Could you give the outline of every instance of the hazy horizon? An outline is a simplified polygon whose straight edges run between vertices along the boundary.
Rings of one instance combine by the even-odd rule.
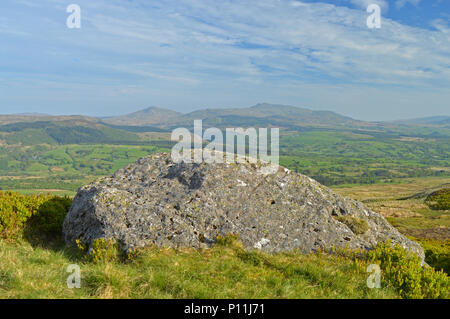
[[[140,108],[126,113],[110,114],[103,114],[93,115],[77,113],[64,113],[59,114],[55,113],[28,112],[6,113],[1,113],[0,115],[20,115],[24,116],[28,115],[33,116],[84,116],[98,118],[105,118],[126,115],[136,112],[145,110],[149,108],[155,107],[172,111],[178,112],[182,114],[187,114],[191,112],[208,109],[219,109],[242,108],[249,108],[255,106],[259,104],[263,104],[280,105],[280,103],[274,103],[260,102],[253,105],[237,107],[229,106],[231,107],[200,108],[196,108],[192,110],[184,112],[185,111],[178,111],[173,108],[163,107],[158,106],[154,105]],[[355,120],[365,121],[372,122],[384,122],[406,120],[412,120],[424,118],[443,117],[450,115],[440,114],[432,115],[421,117],[399,118],[395,119],[379,120],[361,119],[357,118],[344,114],[338,112],[325,109],[315,110],[305,107],[294,105],[282,105],[285,106],[292,106],[301,108],[305,109],[309,109],[313,111],[330,111],[343,116],[350,117]]]

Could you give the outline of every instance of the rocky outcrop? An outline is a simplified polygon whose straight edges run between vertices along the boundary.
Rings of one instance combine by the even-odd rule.
[[[153,245],[175,247],[203,247],[213,244],[217,235],[238,234],[245,247],[272,252],[288,251],[297,248],[306,253],[335,246],[369,249],[378,242],[390,240],[424,257],[423,249],[416,243],[403,236],[379,214],[367,208],[361,203],[341,196],[308,177],[281,167],[274,173],[270,171],[268,164],[259,162],[255,164],[247,162],[236,164],[174,164],[168,154],[156,154],[142,159],[118,171],[110,177],[102,178],[79,189],[63,225],[63,231],[66,242],[71,243],[78,239],[88,244],[101,237],[115,239],[124,250]]]

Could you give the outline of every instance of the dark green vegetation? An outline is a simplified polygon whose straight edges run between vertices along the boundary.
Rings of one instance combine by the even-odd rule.
[[[4,193],[0,191],[0,238],[5,239],[16,239],[30,234],[44,236],[60,236],[62,231],[62,224],[71,204],[72,199],[67,197],[59,197],[51,195],[24,195],[13,192],[8,192]]]
[[[427,197],[425,201],[430,208],[437,210],[450,210],[450,188],[445,188],[434,192]]]
[[[141,137],[136,133],[102,124],[94,119],[76,118],[69,120],[65,118],[41,121],[41,117],[37,117],[36,121],[16,122],[0,125],[0,189],[27,191],[60,191],[71,195],[77,188],[98,176],[110,174],[121,167],[151,153],[169,150],[170,142],[151,136]],[[155,129],[158,134],[162,134],[160,129]]]
[[[388,244],[381,245],[371,252],[355,252],[340,250],[331,255],[323,253],[304,255],[296,252],[277,254],[268,254],[257,251],[246,251],[235,235],[218,238],[216,246],[211,249],[183,249],[179,250],[151,247],[134,251],[126,256],[119,252],[115,244],[103,239],[96,240],[90,255],[86,256],[86,247],[79,243],[79,248],[65,246],[61,239],[61,218],[66,214],[70,200],[52,196],[25,196],[15,193],[0,194],[0,216],[3,228],[0,244],[0,298],[225,298],[448,298],[449,278],[445,273],[429,268],[422,269],[419,258],[409,254],[399,247],[392,247]],[[372,263],[380,265],[382,272],[382,289],[369,289],[366,284],[367,278],[366,267]],[[68,266],[75,263],[81,267],[81,289],[68,289],[66,283]],[[18,216],[20,223],[15,221],[11,216]],[[48,230],[49,220],[52,227]]]
[[[436,272],[433,268],[429,267],[423,268],[418,257],[405,251],[399,246],[392,247],[389,243],[383,243],[378,245],[375,249],[367,252],[362,252],[362,258],[367,260],[369,263],[379,265],[382,272],[382,278],[386,281],[385,285],[396,288],[402,298],[449,298],[449,288],[450,284],[448,275],[441,271]]]
[[[426,257],[425,260],[428,264],[433,266],[437,270],[441,270],[450,275],[450,238],[442,241],[441,240],[417,238],[411,237],[411,238],[419,243],[425,250]]]
[[[112,144],[117,143],[139,141],[139,137],[132,133],[111,128],[107,126],[88,121],[45,121],[23,122],[1,125],[0,130],[7,145],[20,144],[25,145],[48,144],[52,145],[57,144],[101,143],[108,143]]]

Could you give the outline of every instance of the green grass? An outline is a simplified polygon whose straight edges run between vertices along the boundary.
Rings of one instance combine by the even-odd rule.
[[[290,253],[273,255],[256,252],[247,252],[238,245],[228,246],[217,246],[208,250],[147,248],[131,261],[95,263],[89,262],[76,250],[58,245],[51,247],[34,246],[27,242],[10,243],[0,240],[0,298],[399,298],[398,294],[390,288],[370,289],[366,286],[367,275],[352,261],[342,257],[311,254]],[[66,269],[71,264],[78,264],[81,269],[81,289],[69,289],[66,284],[67,276]]]
[[[4,195],[3,211],[3,226],[17,231],[3,233],[15,235],[0,238],[0,298],[400,298],[448,298],[448,278],[444,273],[435,272],[434,268],[448,273],[449,259],[449,242],[416,237],[426,250],[426,260],[433,268],[422,269],[419,258],[410,259],[399,248],[379,247],[370,253],[339,251],[332,255],[321,253],[304,255],[298,252],[271,254],[245,250],[235,236],[218,237],[216,245],[210,249],[173,249],[152,247],[133,252],[129,259],[117,254],[116,246],[100,240],[96,241],[89,256],[75,247],[66,247],[61,240],[61,223],[70,203],[70,199],[27,196],[9,193]],[[382,289],[369,289],[366,284],[368,276],[365,269],[371,262],[382,266]],[[70,289],[66,287],[67,267],[73,264],[80,265],[82,272],[82,288]],[[354,219],[340,219],[351,227],[366,228]],[[20,225],[11,210],[22,217]],[[48,221],[52,222],[50,230]],[[20,201],[27,205],[19,205]]]

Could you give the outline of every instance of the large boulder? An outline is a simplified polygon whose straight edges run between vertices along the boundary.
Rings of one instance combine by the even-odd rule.
[[[238,234],[244,246],[271,252],[277,252],[298,249],[306,253],[330,248],[334,246],[369,249],[379,242],[390,240],[417,254],[423,259],[423,249],[416,243],[403,236],[379,214],[365,207],[362,203],[341,196],[308,177],[281,167],[275,172],[271,171],[269,164],[244,162],[237,164],[198,164],[174,163],[169,154],[158,154],[139,159],[136,163],[127,166],[110,177],[105,177],[79,189],[63,225],[63,231],[66,242],[71,243],[78,239],[88,244],[99,238],[114,239],[125,250],[152,245],[175,247],[204,247],[213,244],[218,235]]]

